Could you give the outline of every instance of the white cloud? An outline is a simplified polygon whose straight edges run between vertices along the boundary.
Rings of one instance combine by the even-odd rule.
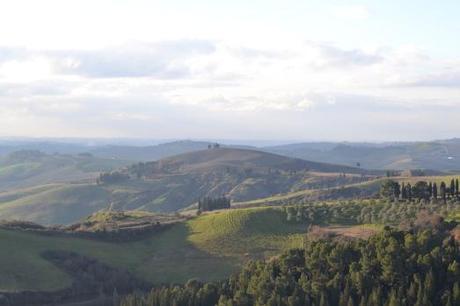
[[[332,121],[334,125],[321,127],[322,138],[344,138],[354,132],[359,122],[376,128],[394,124],[404,131],[401,114],[406,114],[407,124],[418,124],[428,111],[438,110],[437,106],[457,106],[460,95],[455,74],[445,76],[446,72],[460,71],[460,65],[454,61],[448,62],[450,70],[445,71],[446,62],[428,57],[415,48],[404,46],[400,48],[352,49],[342,48],[331,43],[309,41],[301,44],[288,44],[274,48],[234,44],[223,41],[182,39],[142,43],[138,42],[91,50],[52,50],[17,48],[0,48],[0,97],[0,127],[5,135],[92,136],[118,136],[171,137],[237,138],[243,135],[294,138],[307,138],[315,134],[318,127]],[[450,127],[458,127],[450,114],[440,110],[433,118],[441,118],[444,114]],[[432,90],[433,84],[446,86],[447,90]],[[374,135],[369,131],[361,131],[361,138]],[[428,75],[431,82],[424,81]]]

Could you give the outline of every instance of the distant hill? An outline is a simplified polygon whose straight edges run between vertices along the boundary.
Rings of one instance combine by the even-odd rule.
[[[125,161],[99,158],[89,154],[70,155],[58,154],[46,154],[42,152],[34,150],[22,150],[20,151],[12,152],[5,156],[0,158],[0,191],[29,187],[46,184],[69,182],[95,178],[100,172],[113,170],[129,163]]]
[[[188,206],[205,196],[214,197],[225,195],[235,200],[248,200],[296,190],[335,186],[345,183],[357,182],[366,180],[366,175],[371,175],[376,173],[351,167],[304,161],[300,159],[289,158],[259,151],[243,149],[217,148],[187,153],[153,162],[136,164],[129,167],[124,171],[132,178],[123,184],[149,185],[148,190],[142,195],[152,200],[142,205],[142,209],[164,211],[174,211]],[[133,209],[132,204],[128,199],[122,203],[124,209]],[[344,177],[343,173],[352,174]]]
[[[247,201],[300,190],[337,187],[344,185],[368,181],[374,177],[375,172],[350,167],[305,161],[264,152],[244,149],[216,148],[187,153],[153,162],[135,164],[121,168],[116,173],[122,173],[113,181],[103,181],[99,184],[95,184],[95,180],[86,183],[54,184],[0,193],[0,219],[18,219],[38,222],[43,224],[72,223],[93,212],[110,207],[117,210],[140,210],[166,212],[172,212],[188,207],[204,197],[218,197],[225,195],[236,201]],[[112,175],[109,170],[108,175]]]
[[[90,151],[94,155],[99,157],[135,161],[153,161],[168,157],[190,152],[204,150],[216,144],[212,142],[197,141],[185,140],[169,142],[151,146],[109,146],[97,147]],[[232,146],[220,145],[224,147],[250,148],[246,146]]]
[[[359,163],[361,167],[369,169],[388,169],[397,170],[420,169],[428,169],[440,171],[460,171],[460,140],[453,139],[450,140],[427,142],[391,143],[376,144],[362,143],[305,143],[268,147],[263,148],[264,151],[279,154],[286,156],[321,162],[335,163],[344,165],[355,166]]]
[[[308,161],[296,158],[290,158],[275,154],[249,149],[225,148],[210,149],[182,154],[166,158],[157,162],[153,162],[145,164],[155,169],[162,168],[168,172],[172,172],[205,171],[211,169],[226,167],[249,168],[266,172],[267,170],[292,171],[308,171],[363,174],[372,172],[354,167],[325,163]]]

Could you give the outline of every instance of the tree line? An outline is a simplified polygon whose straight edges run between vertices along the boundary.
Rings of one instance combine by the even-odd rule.
[[[402,225],[405,227],[410,226],[417,218],[421,212],[438,215],[447,218],[459,208],[459,201],[448,201],[445,203],[441,201],[433,202],[408,201],[401,205],[400,203],[386,199],[372,199],[370,200],[360,200],[340,201],[333,203],[324,203],[306,204],[291,206],[287,206],[283,208],[285,220],[290,223],[302,223],[312,225],[346,224],[351,225],[363,224]]]
[[[205,198],[199,200],[198,205],[198,210],[199,212],[216,210],[221,209],[226,209],[230,208],[231,204],[231,200],[228,198],[224,196],[216,198],[207,197],[203,197]]]
[[[406,200],[411,201],[414,199],[434,200],[441,199],[445,202],[449,199],[460,199],[459,179],[452,179],[448,185],[443,180],[438,186],[436,182],[417,181],[413,187],[410,183],[400,183],[394,180],[388,179],[381,185],[380,194],[382,197],[394,200]]]
[[[99,176],[96,180],[97,185],[104,184],[114,184],[118,183],[123,182],[130,179],[130,175],[117,171],[111,171],[113,172],[109,172],[101,173]]]

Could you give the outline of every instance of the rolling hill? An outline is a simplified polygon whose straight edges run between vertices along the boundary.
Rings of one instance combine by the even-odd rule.
[[[344,165],[355,166],[360,163],[361,167],[369,169],[406,170],[411,169],[428,169],[440,171],[460,171],[460,165],[457,160],[460,160],[460,142],[457,138],[450,140],[445,140],[426,142],[390,143],[375,144],[371,143],[303,143],[286,145],[262,148],[266,151],[286,156],[321,162],[335,163]]]
[[[134,164],[120,169],[126,179],[113,182],[102,182],[96,185],[95,181],[44,185],[0,193],[0,219],[18,219],[38,222],[44,224],[66,224],[74,222],[93,212],[110,207],[119,210],[141,210],[163,212],[173,212],[192,205],[205,196],[214,197],[226,195],[234,201],[248,201],[296,191],[329,188],[368,181],[374,178],[374,172],[350,167],[305,161],[253,150],[228,148],[218,148],[186,153],[154,162]]]
[[[0,159],[0,191],[4,191],[21,188],[31,187],[46,184],[74,182],[89,179],[94,179],[100,172],[112,170],[128,164],[127,161],[107,159],[95,157],[90,154],[69,155],[59,154],[46,154],[39,151],[29,150],[14,151]]]
[[[276,255],[286,248],[300,245],[302,241],[301,235],[306,227],[287,223],[281,210],[276,208],[252,209],[232,210],[207,214],[173,225],[166,230],[156,233],[138,241],[118,243],[85,239],[64,235],[54,236],[25,231],[6,229],[0,229],[0,291],[43,290],[58,290],[70,286],[72,281],[71,277],[43,258],[42,254],[47,251],[68,251],[96,259],[105,264],[127,270],[140,278],[155,284],[168,283],[183,283],[192,278],[207,280],[223,279],[248,259]]]
[[[155,161],[169,157],[191,152],[204,150],[208,148],[208,146],[212,146],[216,143],[204,141],[181,140],[179,141],[168,142],[150,146],[132,146],[110,145],[97,147],[89,151],[96,156],[104,158],[138,161]],[[230,148],[252,148],[244,145],[226,145],[222,144],[219,146]]]

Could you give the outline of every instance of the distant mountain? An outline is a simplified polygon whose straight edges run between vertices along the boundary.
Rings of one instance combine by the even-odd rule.
[[[94,155],[99,157],[116,159],[138,161],[153,161],[172,156],[190,152],[204,150],[216,144],[212,142],[197,141],[185,140],[169,142],[151,146],[145,146],[141,147],[137,146],[108,146],[98,147],[89,151]],[[245,148],[250,148],[249,146],[229,145],[219,145],[224,147]]]
[[[358,166],[369,169],[386,169],[397,170],[420,169],[428,169],[440,171],[460,171],[460,139],[428,142],[390,143],[377,144],[329,143],[305,143],[268,147],[263,148],[262,150],[281,155],[319,162],[324,162],[341,164],[351,166]]]

